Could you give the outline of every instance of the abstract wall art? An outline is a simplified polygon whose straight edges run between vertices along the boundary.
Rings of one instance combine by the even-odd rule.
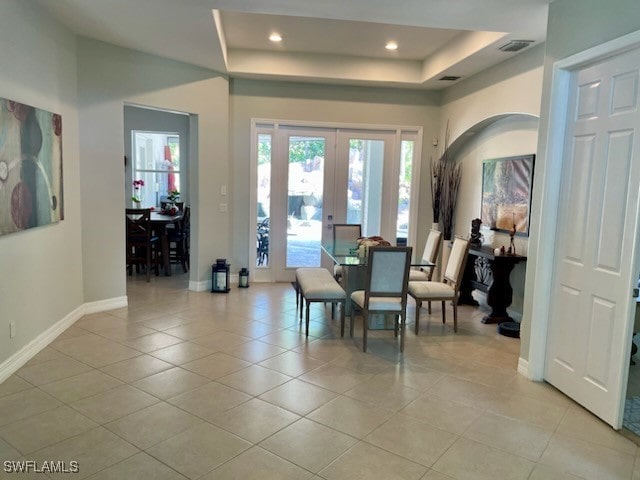
[[[7,99],[0,99],[0,236],[31,228],[55,223],[64,219],[62,161],[62,120],[60,115]]]
[[[481,218],[483,224],[494,230],[509,232],[515,225],[516,235],[528,236],[532,185],[533,179],[535,154],[488,160],[483,161],[482,197]]]

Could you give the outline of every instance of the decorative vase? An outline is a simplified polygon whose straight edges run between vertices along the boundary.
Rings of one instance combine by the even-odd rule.
[[[141,209],[141,202],[137,201],[132,201],[132,208],[137,209]]]

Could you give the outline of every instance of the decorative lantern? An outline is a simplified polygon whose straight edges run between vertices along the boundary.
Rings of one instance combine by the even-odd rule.
[[[216,263],[212,267],[212,293],[228,293],[230,290],[229,286],[230,284],[230,264],[224,259],[216,259]]]
[[[247,268],[242,268],[239,273],[239,283],[238,287],[241,288],[248,288],[249,286],[249,272]]]

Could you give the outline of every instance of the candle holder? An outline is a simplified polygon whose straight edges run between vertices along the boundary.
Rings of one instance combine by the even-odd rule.
[[[239,274],[239,283],[238,287],[241,288],[248,288],[249,286],[249,271],[248,269],[243,267],[240,271]]]
[[[229,286],[230,284],[230,264],[224,259],[216,259],[216,263],[212,265],[212,293],[228,293],[230,290]]]

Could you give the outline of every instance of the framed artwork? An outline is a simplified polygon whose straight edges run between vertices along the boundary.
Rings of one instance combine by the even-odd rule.
[[[34,227],[46,225],[60,221],[64,218],[63,198],[62,155],[62,120],[60,115],[14,101],[0,98],[0,236]]]
[[[516,235],[529,236],[531,194],[533,181],[535,154],[529,154],[520,156],[487,160],[483,162],[481,218],[484,225],[493,230],[508,232],[512,230],[515,224]]]

